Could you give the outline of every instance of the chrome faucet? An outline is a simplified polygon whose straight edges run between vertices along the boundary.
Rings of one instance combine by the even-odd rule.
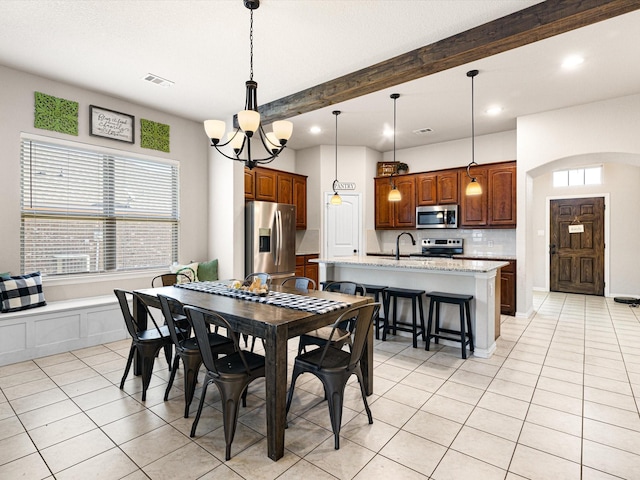
[[[413,245],[416,245],[416,242],[412,234],[408,232],[403,232],[397,236],[396,242],[396,246],[395,259],[399,261],[399,243],[400,237],[404,235],[408,235],[411,239]]]

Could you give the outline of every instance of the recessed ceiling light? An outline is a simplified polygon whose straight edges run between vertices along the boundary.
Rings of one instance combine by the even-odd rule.
[[[492,116],[500,114],[503,110],[502,107],[498,106],[490,106],[486,111],[487,114]]]
[[[383,132],[383,136],[388,137],[392,137],[394,132],[392,128],[388,127],[386,127]]]
[[[419,135],[423,135],[428,134],[433,132],[433,129],[429,127],[425,127],[413,131],[414,134]]]
[[[169,87],[175,84],[174,83],[174,82],[150,73],[149,73],[143,77],[143,81],[144,80],[163,87]]]
[[[322,130],[319,126],[312,126],[311,128],[310,126],[309,132],[312,134],[319,134],[323,131]]]
[[[565,69],[571,69],[576,68],[576,67],[584,62],[584,58],[582,56],[576,55],[573,55],[566,57],[562,63],[562,67]]]

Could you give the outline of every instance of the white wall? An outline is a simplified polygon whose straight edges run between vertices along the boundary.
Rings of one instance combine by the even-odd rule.
[[[396,160],[409,164],[409,172],[418,172],[460,167],[466,166],[471,160],[471,142],[470,138],[458,140],[400,150],[396,150]],[[516,140],[516,130],[489,135],[475,136],[475,161],[480,164],[515,160],[517,155]],[[383,161],[393,161],[393,152],[384,152]]]
[[[545,189],[539,194],[533,179],[546,174],[554,167],[553,162],[560,160],[560,165],[574,164],[585,161],[580,156],[595,154],[592,159],[599,155],[605,161],[640,166],[640,136],[637,131],[640,124],[640,94],[522,117],[518,119],[517,127],[518,191],[518,225],[516,234],[517,250],[517,309],[519,315],[529,315],[532,310],[532,291],[534,284],[534,265],[541,260],[536,257],[536,244],[537,226],[535,213],[539,207],[540,195],[545,196]],[[637,295],[639,263],[637,249],[638,219],[633,196],[638,184],[637,170],[630,170],[633,188],[629,189],[626,181],[611,187],[611,248],[615,242],[620,246],[609,249],[611,265],[611,282],[617,282],[611,293]],[[629,234],[636,237],[627,242],[620,223],[631,222]],[[614,169],[611,173],[620,180],[618,170]],[[627,198],[632,202],[625,204]]]
[[[640,233],[640,222],[637,218],[637,207],[640,203],[640,167],[622,163],[606,162],[609,156],[594,154],[572,157],[572,167],[581,166],[589,166],[602,163],[603,167],[602,185],[553,188],[553,171],[538,176],[533,179],[534,200],[533,217],[533,255],[536,260],[533,265],[533,289],[549,290],[549,242],[548,203],[550,199],[577,197],[605,196],[609,235],[606,245],[605,255],[608,261],[606,272],[607,290],[610,295],[635,295],[640,289],[638,281],[638,272],[640,268],[640,255],[621,255],[617,252],[633,252],[637,245],[637,240]],[[570,168],[562,160],[548,164],[556,170]]]
[[[0,271],[10,271],[15,274],[20,273],[20,136],[22,132],[114,149],[159,158],[170,158],[180,162],[180,187],[181,221],[179,243],[179,261],[201,261],[208,260],[208,226],[207,209],[197,207],[206,204],[208,185],[207,142],[201,124],[116,98],[0,66],[0,144],[2,148],[0,153],[2,205],[0,209],[0,223],[2,227],[2,235],[0,239]],[[151,275],[148,271],[136,274],[126,274],[113,278],[81,276],[66,281],[43,279],[45,295],[49,301],[71,298],[112,294],[114,288],[142,288],[150,286]],[[34,128],[34,91],[79,102],[79,136],[75,136]],[[95,105],[135,116],[136,128],[134,145],[89,135],[89,105]],[[170,125],[170,153],[140,148],[139,118],[143,118]],[[165,90],[158,88],[158,94],[163,94]]]

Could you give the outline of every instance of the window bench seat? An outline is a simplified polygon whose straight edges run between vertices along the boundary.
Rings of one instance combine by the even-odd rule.
[[[123,339],[128,336],[117,300],[114,295],[103,296],[48,302],[46,306],[20,311],[0,314],[0,365],[8,364],[92,346]]]

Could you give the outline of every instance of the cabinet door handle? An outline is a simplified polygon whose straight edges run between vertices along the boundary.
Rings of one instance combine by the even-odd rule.
[[[551,244],[550,247],[549,253],[552,254],[556,254],[556,246],[555,244]]]

